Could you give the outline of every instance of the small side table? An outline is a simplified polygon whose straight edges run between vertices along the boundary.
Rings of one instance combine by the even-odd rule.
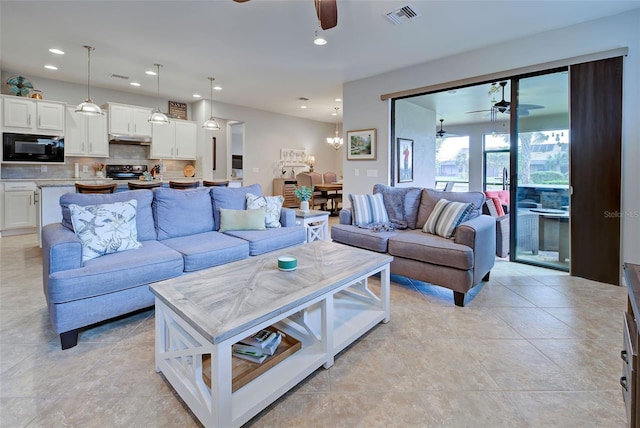
[[[306,241],[307,243],[319,240],[330,241],[328,224],[329,222],[329,211],[314,210],[310,210],[306,212],[296,209],[296,224],[300,225],[304,225],[306,232]]]

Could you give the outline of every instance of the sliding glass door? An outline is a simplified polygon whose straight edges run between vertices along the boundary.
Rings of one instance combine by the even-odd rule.
[[[562,71],[522,78],[513,79],[511,110],[512,138],[518,143],[512,146],[511,166],[515,172],[511,182],[512,213],[511,218],[512,231],[511,258],[514,260],[568,271],[570,255],[569,219],[570,215],[569,170],[569,115],[568,72]]]

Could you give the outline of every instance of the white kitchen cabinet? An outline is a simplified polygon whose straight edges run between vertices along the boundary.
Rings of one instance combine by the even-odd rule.
[[[68,107],[66,119],[65,156],[109,157],[109,150],[107,124],[107,119],[106,115],[89,116],[76,113],[74,107]]]
[[[154,159],[176,159],[195,160],[197,149],[197,127],[195,122],[172,119],[170,123],[161,125],[153,124],[153,135],[150,153],[150,157]]]
[[[64,135],[65,131],[65,104],[59,102],[38,100],[27,98],[11,96],[3,96],[3,103],[4,110],[3,115],[3,132],[23,133],[60,136]]]
[[[109,119],[108,121],[109,133],[117,136],[138,137],[152,137],[152,132],[151,125],[148,121],[152,111],[152,109],[141,107],[112,103],[108,103],[107,107]]]
[[[35,192],[36,188],[34,182],[7,182],[4,186],[4,221],[3,230],[36,227],[36,196]]]

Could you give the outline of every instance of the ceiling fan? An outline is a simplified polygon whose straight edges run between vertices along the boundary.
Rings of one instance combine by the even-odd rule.
[[[336,0],[314,0],[316,12],[321,28],[325,30],[335,27],[337,24],[337,11]],[[242,3],[247,2],[250,0],[234,0],[235,2]]]
[[[448,131],[443,130],[443,125],[444,119],[440,119],[440,131],[439,129],[436,133],[436,138],[444,138],[448,137],[457,136],[456,134],[452,134],[447,132]]]
[[[508,81],[501,81],[499,83],[502,89],[502,98],[500,101],[493,103],[490,109],[481,110],[466,112],[467,114],[483,112],[491,112],[491,119],[495,121],[497,113],[510,113],[511,109],[510,110],[511,103],[505,100],[504,91]],[[529,110],[540,109],[544,108],[544,106],[533,104],[519,104],[517,109],[519,116],[529,116]],[[491,88],[495,87],[495,83],[493,83]],[[496,92],[493,90],[488,93]]]

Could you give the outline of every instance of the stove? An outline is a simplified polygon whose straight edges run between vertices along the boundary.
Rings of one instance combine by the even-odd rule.
[[[106,177],[111,178],[115,180],[137,180],[143,173],[148,171],[147,165],[106,165]]]

